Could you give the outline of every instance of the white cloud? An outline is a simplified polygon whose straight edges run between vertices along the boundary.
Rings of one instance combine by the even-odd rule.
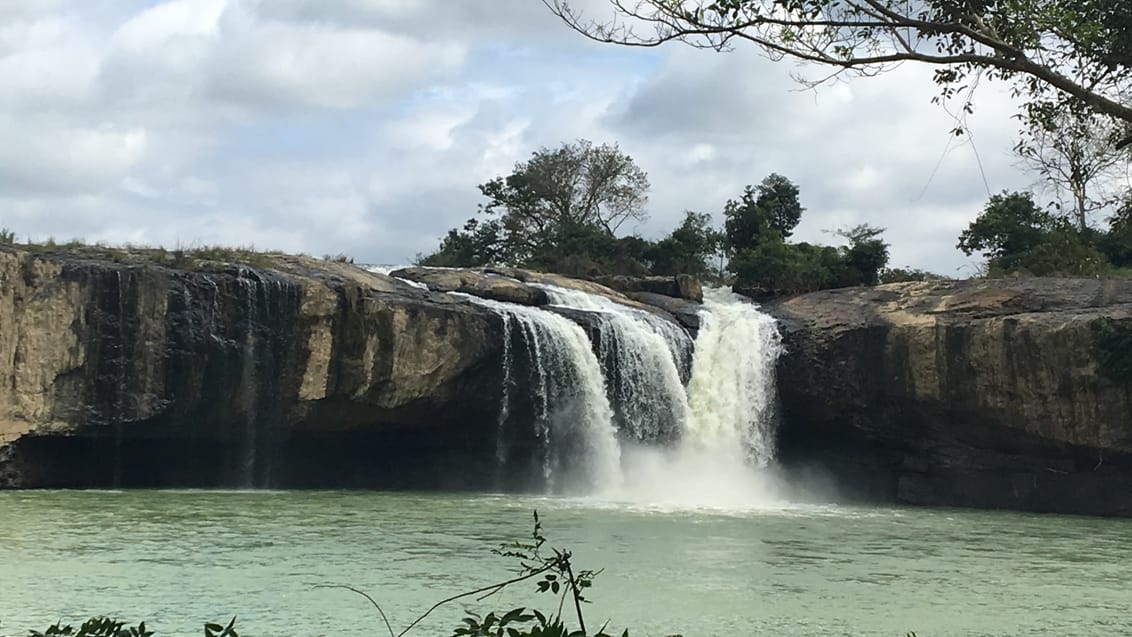
[[[234,14],[226,18],[224,38],[217,48],[210,70],[208,90],[223,98],[253,105],[272,102],[338,108],[360,107],[371,101],[389,99],[443,77],[462,65],[465,49],[458,44],[425,42],[406,36],[379,30],[284,22],[256,22],[251,15]]]
[[[14,120],[0,115],[0,138],[6,141],[0,145],[0,189],[9,193],[51,191],[64,191],[95,194],[115,186],[145,154],[147,149],[147,132],[141,128],[123,129],[111,126],[94,128],[75,127],[50,120]]]
[[[926,68],[906,67],[895,74],[801,93],[789,77],[790,65],[770,63],[746,49],[725,56],[676,46],[646,51],[595,45],[564,28],[538,1],[452,2],[439,13],[431,0],[171,0],[144,7],[108,0],[0,4],[0,211],[0,224],[30,235],[164,243],[239,243],[318,254],[347,252],[364,261],[402,261],[432,248],[448,228],[462,224],[482,201],[475,185],[507,172],[537,148],[580,138],[618,143],[651,175],[651,221],[637,229],[652,237],[668,231],[686,208],[719,214],[725,201],[774,170],[799,183],[807,212],[796,236],[801,240],[833,242],[823,230],[866,222],[888,227],[894,263],[950,271],[969,260],[954,250],[955,237],[986,200],[985,176],[992,191],[1025,186],[1009,158],[1012,103],[998,88],[983,87],[972,123],[980,165],[969,142],[949,140],[950,119],[929,101],[936,89]],[[595,17],[608,10],[607,0],[584,0]]]

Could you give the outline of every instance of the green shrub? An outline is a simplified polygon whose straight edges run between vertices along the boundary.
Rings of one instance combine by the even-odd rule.
[[[1095,356],[1101,373],[1110,379],[1119,382],[1132,382],[1132,320],[1120,320],[1105,318],[1092,322]]]

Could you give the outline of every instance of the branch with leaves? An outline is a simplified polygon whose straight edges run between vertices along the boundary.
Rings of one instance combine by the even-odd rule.
[[[730,50],[737,41],[755,45],[772,60],[791,58],[834,68],[834,72],[817,83],[848,73],[870,77],[907,61],[938,67],[934,77],[945,99],[964,92],[980,75],[1015,81],[1015,93],[1036,100],[1066,97],[1100,114],[1132,127],[1132,109],[1127,100],[1132,82],[1132,6],[1124,0],[830,0],[609,0],[614,16],[595,20],[566,0],[542,0],[545,5],[571,28],[594,41],[649,48],[673,42],[719,51]],[[1125,135],[1117,144],[1132,144],[1132,135]]]

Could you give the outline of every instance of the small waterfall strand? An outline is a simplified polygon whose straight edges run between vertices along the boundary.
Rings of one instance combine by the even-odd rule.
[[[679,366],[692,355],[692,340],[682,328],[649,312],[622,305],[604,297],[551,285],[538,285],[547,292],[552,304],[564,307],[584,310],[596,316],[599,328],[597,347],[606,375],[610,401],[613,406],[618,430],[622,437],[645,443],[670,442],[679,438],[689,417],[689,408]]]
[[[775,397],[774,373],[777,360],[782,350],[781,338],[773,318],[759,311],[755,305],[724,288],[705,289],[704,302],[688,394],[692,416],[688,423],[684,445],[698,451],[715,454],[722,459],[726,454],[743,453],[746,462],[762,468],[775,457],[773,412]]]
[[[620,452],[600,365],[584,330],[570,320],[555,313],[535,308],[498,302],[462,294],[455,294],[473,303],[492,309],[504,322],[505,335],[512,341],[503,346],[504,379],[511,380],[521,373],[517,365],[524,364],[530,379],[529,395],[515,396],[508,388],[503,392],[499,428],[502,435],[508,417],[521,410],[514,409],[516,400],[528,400],[533,416],[533,428],[541,448],[543,477],[552,491],[615,489],[621,482]],[[505,449],[501,447],[498,455],[505,456]]]

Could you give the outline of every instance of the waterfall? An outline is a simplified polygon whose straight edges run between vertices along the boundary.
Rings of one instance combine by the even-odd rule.
[[[543,479],[551,491],[595,490],[616,487],[621,482],[620,451],[612,423],[613,415],[606,394],[601,367],[583,328],[563,316],[541,309],[492,301],[468,295],[457,294],[476,304],[489,308],[499,316],[504,325],[503,364],[504,385],[501,395],[497,455],[506,463],[509,438],[505,429],[511,420],[527,413],[533,422]],[[511,391],[512,381],[520,372],[529,378],[528,392],[520,397]]]
[[[775,501],[773,478],[763,470],[774,457],[773,403],[775,398],[774,369],[782,346],[774,320],[748,301],[726,289],[706,289],[700,327],[694,346],[685,331],[665,318],[585,292],[544,285],[552,304],[587,312],[598,326],[594,344],[604,369],[622,453],[622,483],[600,491],[599,496],[635,502],[666,503],[688,506],[747,506]],[[690,359],[690,378],[686,387],[681,383],[680,369]]]
[[[774,456],[773,408],[775,399],[774,370],[782,345],[774,320],[751,303],[725,289],[706,289],[690,379],[687,389],[690,416],[679,443],[666,448],[639,446],[624,449],[626,481],[618,497],[628,501],[695,506],[744,507],[781,504],[775,476],[764,469]]]
[[[700,328],[694,342],[683,327],[660,314],[583,291],[546,284],[530,284],[547,291],[550,308],[535,308],[456,294],[490,310],[501,320],[501,387],[496,425],[496,452],[500,487],[513,485],[533,460],[536,476],[553,492],[580,490],[615,500],[686,505],[748,505],[775,501],[773,479],[765,469],[774,457],[774,369],[782,347],[775,321],[754,304],[726,289],[705,289]],[[394,269],[374,266],[368,270],[387,274]]]
[[[693,348],[691,339],[684,330],[670,321],[647,311],[626,306],[601,296],[550,285],[539,285],[546,291],[552,304],[586,311],[592,314],[598,325],[596,348],[605,373],[608,393],[615,415],[615,426],[622,438],[644,443],[673,442],[679,438],[689,419],[689,406],[681,377],[681,368],[687,369]]]
[[[706,289],[700,329],[696,342],[691,381],[687,388],[692,415],[683,442],[684,447],[716,454],[740,454],[754,466],[764,467],[774,456],[773,406],[775,398],[774,373],[777,360],[782,350],[781,339],[773,319],[728,289]]]

